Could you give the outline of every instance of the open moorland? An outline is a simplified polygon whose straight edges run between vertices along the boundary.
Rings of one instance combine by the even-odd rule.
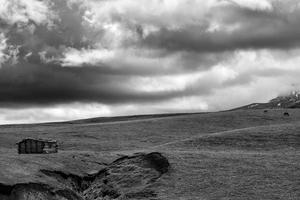
[[[24,125],[4,125],[0,127],[0,200],[40,200],[44,199],[55,200],[147,199],[158,200],[176,199],[180,200],[251,199],[271,199],[296,200],[300,198],[300,109],[270,109],[265,112],[261,109],[243,109],[223,112],[171,115],[157,115],[110,118],[98,118],[60,123],[32,124]],[[59,152],[55,154],[18,154],[16,142],[28,137],[33,138],[54,139],[58,141]],[[283,112],[288,112],[291,116],[284,116]]]

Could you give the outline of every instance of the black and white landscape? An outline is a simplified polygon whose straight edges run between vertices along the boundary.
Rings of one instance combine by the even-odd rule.
[[[0,0],[0,200],[147,200],[164,200],[267,199],[298,200],[300,196],[300,66],[300,4],[297,0],[95,0]]]

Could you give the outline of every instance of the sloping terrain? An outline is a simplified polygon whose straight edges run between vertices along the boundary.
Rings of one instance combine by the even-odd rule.
[[[228,150],[245,151],[258,151],[262,152],[271,151],[276,151],[280,152],[285,151],[296,151],[300,145],[300,136],[299,132],[300,128],[300,123],[286,123],[288,124],[272,125],[245,128],[228,131],[223,131],[215,133],[198,136],[179,141],[171,142],[160,146],[168,149],[181,150],[213,150],[224,151]]]
[[[213,113],[191,114],[157,117],[118,119],[111,119],[107,122],[93,120],[77,123],[60,123],[25,125],[11,125],[1,126],[0,133],[0,199],[7,198],[14,191],[24,191],[23,186],[29,187],[28,191],[45,191],[36,195],[44,195],[50,200],[71,199],[207,199],[296,199],[300,196],[298,183],[300,174],[300,109],[270,110],[266,113],[262,110],[256,110],[241,110]],[[27,137],[53,139],[59,140],[59,153],[46,155],[17,155],[15,143]],[[166,164],[161,164],[156,158],[146,159],[147,155],[155,155]],[[283,116],[283,112],[289,112],[290,116]]]
[[[266,103],[255,103],[238,108],[236,109],[273,109],[292,108],[300,108],[300,91],[294,91],[289,94],[290,95],[285,95],[279,96],[273,99]]]

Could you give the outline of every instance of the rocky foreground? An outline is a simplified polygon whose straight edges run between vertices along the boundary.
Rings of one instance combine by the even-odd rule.
[[[170,165],[166,157],[157,152],[149,153],[148,154],[144,153],[135,154],[131,156],[125,156],[116,160],[99,172],[82,177],[75,174],[67,174],[61,171],[40,170],[40,172],[52,178],[56,179],[60,186],[49,185],[42,183],[23,183],[12,185],[6,185],[0,184],[0,199],[3,200],[88,200],[133,199],[156,199],[156,193],[153,187],[157,184],[157,180],[164,174],[168,172]]]

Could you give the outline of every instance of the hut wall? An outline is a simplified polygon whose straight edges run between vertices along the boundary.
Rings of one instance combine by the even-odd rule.
[[[56,153],[57,151],[57,144],[58,143],[54,142],[41,141],[37,140],[28,139],[18,143],[18,152],[19,154],[40,153]]]
[[[37,142],[33,140],[31,142],[31,152],[37,153],[38,152],[37,149]]]
[[[37,147],[36,152],[39,153],[43,153],[44,145],[45,144],[41,141],[37,141]]]
[[[31,142],[30,140],[26,140],[25,143],[25,153],[30,153],[31,151],[31,144],[30,146]]]
[[[26,153],[25,146],[25,142],[20,142],[22,143],[19,143],[18,147],[19,153]]]

